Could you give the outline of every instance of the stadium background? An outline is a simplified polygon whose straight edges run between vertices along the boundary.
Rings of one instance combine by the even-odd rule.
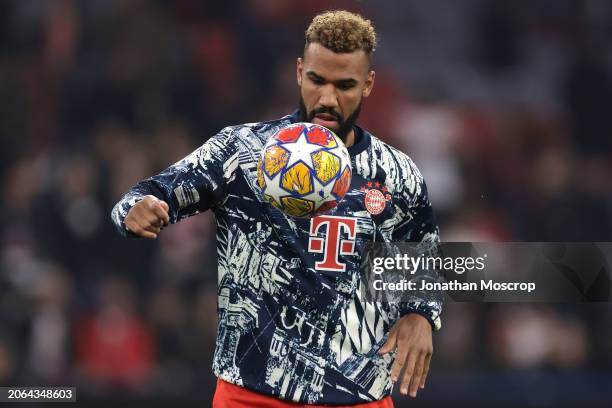
[[[248,0],[224,1],[13,0],[0,2],[0,167],[2,186],[0,209],[0,385],[75,384],[80,397],[210,401],[214,386],[211,365],[215,334],[216,282],[213,217],[207,213],[166,229],[157,242],[124,241],[114,231],[109,218],[111,206],[132,184],[182,157],[225,125],[269,119],[291,112],[297,104],[294,65],[303,45],[303,30],[317,11],[345,7],[373,18],[381,39],[375,62],[377,84],[363,111],[361,123],[375,134],[411,155],[426,177],[445,241],[612,241],[612,47],[612,3],[605,1],[554,0],[497,2],[482,0],[353,2]],[[612,310],[609,304],[447,304],[443,330],[435,336],[435,352],[428,385],[416,401],[396,397],[396,406],[495,405],[603,405],[612,400]]]

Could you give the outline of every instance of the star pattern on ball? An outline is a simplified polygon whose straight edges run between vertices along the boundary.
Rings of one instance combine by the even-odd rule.
[[[346,148],[345,148],[343,144],[342,146],[338,145],[339,146],[329,149],[327,149],[327,151],[343,158],[346,162],[351,163],[351,159],[349,154]]]
[[[315,212],[322,205],[327,202],[336,200],[335,196],[332,193],[335,183],[331,182],[324,186],[316,177],[313,177],[313,191],[306,195],[302,196],[302,198],[310,200],[316,203],[315,208]],[[322,199],[326,197],[325,201]]]
[[[261,191],[265,194],[269,194],[266,192],[274,185],[273,182],[274,179],[278,179],[280,177],[280,173],[282,172],[277,173],[274,177],[270,178],[266,172],[264,170],[263,175],[265,183],[264,189]]]
[[[301,160],[310,168],[314,168],[314,164],[312,160],[312,154],[324,148],[323,147],[315,144],[311,144],[306,138],[303,131],[295,142],[288,143],[284,143],[282,146],[285,150],[289,151],[290,154],[288,163],[286,164],[286,168],[290,168],[292,165]]]
[[[290,216],[307,218],[314,216],[320,211],[330,211],[344,198],[346,182],[344,175],[348,168],[350,176],[351,158],[342,141],[330,131],[317,125],[303,124],[301,128],[293,125],[279,131],[289,130],[278,137],[276,135],[269,139],[262,152],[257,172],[257,184],[260,188],[263,199],[279,210]],[[311,133],[312,127],[322,128],[319,133]],[[323,141],[325,135],[330,136]],[[334,140],[330,142],[332,135]]]

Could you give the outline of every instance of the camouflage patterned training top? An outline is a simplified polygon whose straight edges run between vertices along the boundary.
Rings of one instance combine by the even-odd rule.
[[[290,218],[264,200],[257,184],[257,161],[265,142],[282,127],[299,121],[297,112],[278,120],[227,127],[185,158],[159,174],[135,185],[113,209],[112,219],[121,233],[128,236],[123,220],[133,204],[149,193],[168,203],[171,223],[209,209],[215,212],[217,223],[218,283],[218,313],[219,323],[213,367],[216,376],[226,381],[264,394],[305,404],[351,405],[384,398],[391,393],[390,368],[395,354],[378,355],[377,351],[385,342],[387,333],[398,318],[408,313],[420,313],[438,330],[443,296],[432,293],[412,297],[411,302],[390,304],[367,302],[360,297],[360,255],[367,242],[414,241],[438,242],[438,234],[423,178],[410,158],[359,127],[355,127],[356,143],[348,148],[353,174],[349,191],[334,210],[311,219]]]

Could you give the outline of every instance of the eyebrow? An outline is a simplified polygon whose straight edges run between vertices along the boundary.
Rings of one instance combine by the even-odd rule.
[[[358,81],[353,78],[343,78],[345,79],[341,79],[331,82],[336,86],[342,86],[349,87],[357,85]],[[330,82],[310,69],[307,73],[307,74],[311,79],[325,83]]]

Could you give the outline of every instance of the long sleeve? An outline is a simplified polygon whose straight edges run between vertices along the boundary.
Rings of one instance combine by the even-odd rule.
[[[404,212],[404,222],[394,231],[393,238],[394,242],[411,242],[416,244],[420,252],[427,256],[438,256],[439,240],[439,230],[435,222],[432,206],[428,197],[426,184],[414,164],[410,163],[413,168],[413,172],[410,178],[406,180],[400,204]],[[403,303],[400,308],[402,316],[409,313],[418,313],[428,319],[434,330],[439,330],[441,326],[441,315],[445,294],[441,291],[414,291],[407,302]],[[417,281],[424,280],[437,281],[441,278],[437,270],[423,270],[416,273],[413,278]]]
[[[175,223],[184,218],[207,210],[216,206],[222,205],[227,195],[229,183],[234,179],[238,161],[236,145],[232,141],[232,128],[225,128],[193,152],[157,175],[140,182],[130,189],[114,207],[111,214],[113,222],[120,233],[125,236],[132,236],[125,228],[124,220],[132,206],[147,195],[152,195],[166,202],[169,207],[170,222]]]

